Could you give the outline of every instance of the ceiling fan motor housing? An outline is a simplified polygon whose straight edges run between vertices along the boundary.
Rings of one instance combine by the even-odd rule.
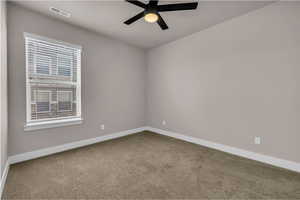
[[[153,8],[150,7],[144,10],[144,15],[151,13],[158,14],[158,13],[157,9],[152,7]]]

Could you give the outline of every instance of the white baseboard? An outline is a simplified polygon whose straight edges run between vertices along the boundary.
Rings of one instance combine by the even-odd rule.
[[[200,139],[173,132],[155,128],[151,127],[142,127],[138,128],[119,132],[94,138],[84,140],[53,147],[38,150],[15,155],[8,158],[7,167],[5,168],[6,172],[6,176],[9,167],[8,165],[49,155],[56,153],[62,152],[68,150],[89,145],[108,140],[117,138],[147,130],[160,134],[186,141],[204,146],[222,151],[243,157],[272,165],[283,168],[298,172],[300,172],[300,163],[295,162],[277,158],[237,148]],[[3,178],[1,184],[3,183]],[[1,188],[2,190],[2,184]]]
[[[272,165],[290,170],[298,172],[300,172],[300,163],[295,162],[277,158],[257,153],[252,152],[245,150],[229,146],[208,141],[193,137],[188,136],[181,134],[173,132],[155,128],[151,127],[146,127],[147,130],[160,134],[168,136],[182,140],[200,145],[215,149],[232,154],[247,158],[249,159],[258,161]]]
[[[0,199],[1,199],[3,192],[4,188],[8,173],[10,164],[8,160],[7,159],[5,166],[2,177],[1,176],[0,185]]]
[[[125,131],[123,131],[111,134],[89,139],[79,141],[65,144],[53,147],[51,147],[34,151],[24,153],[15,155],[9,157],[9,164],[12,164],[41,157],[61,152],[72,149],[89,145],[108,140],[117,138],[136,133],[146,130],[146,127],[141,127],[139,128],[133,129]]]
[[[136,133],[141,132],[146,130],[154,132],[159,134],[168,136],[182,140],[200,145],[219,150],[236,155],[250,159],[258,161],[272,165],[283,168],[298,172],[300,172],[300,163],[295,162],[268,156],[262,154],[256,153],[233,147],[204,140],[169,131],[164,130],[151,127],[140,127],[142,128],[133,129],[102,136],[62,145],[43,149],[39,150],[20,154],[9,157],[6,163],[3,175],[0,181],[0,198],[1,198],[6,180],[10,164],[16,163],[41,157],[56,153],[57,153],[72,149],[85,146],[104,141],[117,138]]]

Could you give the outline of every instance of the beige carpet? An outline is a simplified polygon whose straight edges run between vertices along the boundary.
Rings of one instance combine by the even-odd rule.
[[[300,199],[300,174],[274,167],[207,148],[149,132],[144,132],[133,135],[46,157],[12,165],[8,177],[3,196],[4,199],[74,199],[78,198],[85,199],[194,199],[206,198],[223,199]]]

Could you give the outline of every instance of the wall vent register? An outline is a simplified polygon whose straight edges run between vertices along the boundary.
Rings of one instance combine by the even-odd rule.
[[[54,126],[60,126],[66,124],[72,124],[81,121],[81,76],[81,47],[79,46],[31,34],[25,33],[26,63],[26,114],[26,122],[25,129],[33,129],[48,128]]]
[[[51,12],[55,14],[60,15],[64,17],[69,18],[71,17],[71,14],[68,12],[54,7],[50,7],[49,10]]]

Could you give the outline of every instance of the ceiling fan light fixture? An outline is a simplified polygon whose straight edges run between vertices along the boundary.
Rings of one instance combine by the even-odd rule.
[[[147,4],[138,0],[124,0],[127,2],[134,5],[144,9],[143,11],[130,18],[124,22],[124,24],[129,25],[137,21],[143,17],[146,22],[153,23],[157,22],[157,23],[163,31],[164,30],[168,29],[168,26],[160,14],[160,12],[180,11],[185,10],[194,10],[198,7],[198,2],[185,3],[167,4],[160,5],[158,0],[147,0]]]
[[[154,23],[158,21],[158,15],[155,13],[147,13],[144,17],[145,21],[150,23]]]

